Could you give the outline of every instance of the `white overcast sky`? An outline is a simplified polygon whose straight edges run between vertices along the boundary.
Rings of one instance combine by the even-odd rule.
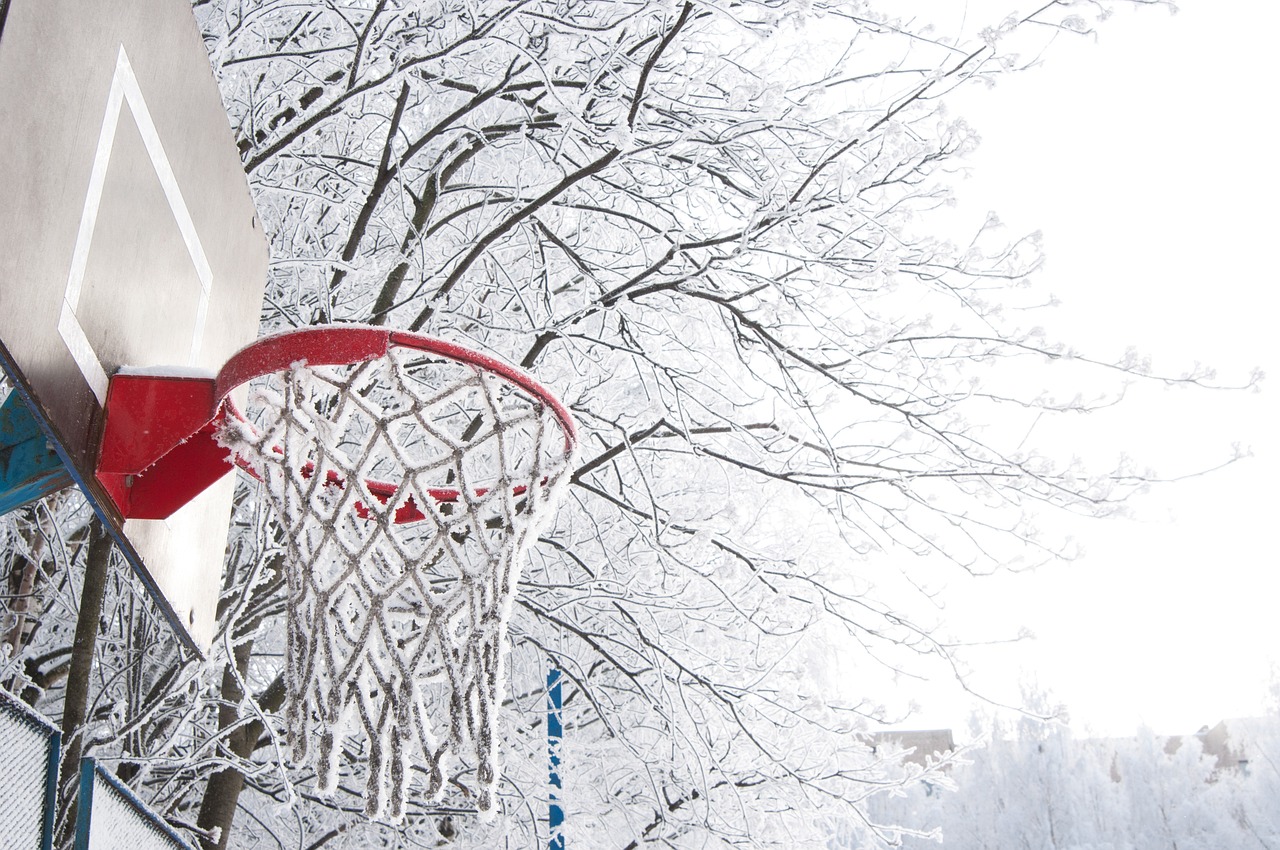
[[[957,633],[997,637],[1025,624],[1038,638],[1022,645],[971,651],[976,681],[995,698],[1018,701],[1020,677],[1031,675],[1068,707],[1074,728],[1105,734],[1131,734],[1141,723],[1164,733],[1190,732],[1223,718],[1261,713],[1273,664],[1280,656],[1280,559],[1276,554],[1278,451],[1277,275],[1273,258],[1280,198],[1273,38],[1280,20],[1277,4],[1234,0],[1187,0],[1175,16],[1160,8],[1120,14],[1100,26],[1096,39],[1059,39],[1040,66],[989,91],[976,90],[951,110],[968,118],[984,139],[959,190],[962,212],[997,211],[1013,233],[1042,229],[1049,261],[1042,275],[1064,304],[1042,322],[1062,339],[1102,357],[1116,357],[1131,345],[1152,356],[1158,370],[1179,374],[1198,361],[1216,366],[1223,383],[1243,382],[1255,366],[1273,376],[1258,394],[1146,389],[1117,410],[1093,417],[1079,427],[1079,453],[1108,459],[1121,447],[1169,477],[1204,469],[1229,456],[1233,441],[1251,447],[1255,455],[1219,472],[1158,489],[1134,504],[1135,517],[1075,525],[1087,554],[1076,562],[1024,575],[955,584],[948,612]],[[964,727],[969,707],[954,691],[917,696],[925,707],[905,725]],[[990,3],[969,2],[970,21]]]

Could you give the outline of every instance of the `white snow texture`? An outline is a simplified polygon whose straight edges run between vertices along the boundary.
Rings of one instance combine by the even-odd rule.
[[[87,850],[182,850],[192,850],[190,846],[176,837],[171,831],[160,825],[160,819],[142,804],[116,787],[95,770],[93,782],[92,805]]]
[[[52,728],[48,728],[14,698],[5,693],[0,692],[0,782],[4,790],[0,797],[0,847],[39,849],[42,839]]]

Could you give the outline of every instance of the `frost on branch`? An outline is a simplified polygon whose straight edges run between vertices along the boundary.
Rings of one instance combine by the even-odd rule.
[[[554,531],[533,553],[508,627],[510,698],[503,707],[504,811],[488,824],[457,816],[439,833],[445,807],[412,806],[395,839],[478,847],[543,845],[537,803],[546,786],[545,677],[549,660],[565,673],[566,820],[571,845],[817,846],[816,813],[830,808],[866,812],[865,797],[914,778],[853,739],[858,722],[882,715],[864,678],[885,663],[910,675],[935,658],[948,666],[955,642],[937,632],[919,573],[937,559],[974,573],[1041,562],[1062,550],[1034,521],[1043,506],[1103,514],[1136,485],[1130,478],[1079,468],[1038,439],[1053,418],[1105,404],[1093,364],[1038,329],[1048,295],[1025,283],[1041,261],[1037,242],[976,221],[972,235],[933,226],[976,133],[943,109],[954,89],[1023,68],[1082,17],[1092,26],[1100,7],[1052,3],[930,30],[899,3],[880,15],[861,3],[706,2],[360,3],[329,5],[279,0],[250,4],[216,1],[197,5],[274,258],[263,323],[272,329],[330,322],[369,323],[470,339],[528,368],[572,397],[586,452]],[[832,692],[824,667],[803,664],[793,642],[835,634],[857,698]],[[343,805],[301,807],[316,821],[279,843],[306,846],[347,823]],[[248,669],[265,671],[256,693],[274,696],[273,622],[265,622]],[[274,780],[257,779],[239,805],[257,812],[280,796]],[[349,448],[342,459],[317,460],[319,473],[364,462]],[[263,767],[266,751],[237,763],[249,775]],[[352,827],[348,847],[374,846]],[[887,843],[868,827],[865,846]],[[1001,29],[989,47],[980,29]]]
[[[498,775],[496,744],[497,711],[504,688],[505,633],[524,551],[551,504],[568,459],[566,436],[550,409],[472,366],[398,349],[384,358],[350,366],[311,368],[300,362],[255,393],[257,430],[240,425],[225,429],[222,442],[256,469],[281,524],[287,549],[286,725],[295,760],[313,759],[322,792],[334,792],[349,735],[357,748],[366,748],[366,811],[371,815],[402,819],[413,765],[428,769],[428,797],[440,798],[449,754],[467,751],[474,759],[479,809],[490,811]]]

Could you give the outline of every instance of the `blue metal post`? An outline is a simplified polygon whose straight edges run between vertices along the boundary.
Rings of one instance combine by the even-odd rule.
[[[56,730],[51,730],[50,734],[46,773],[45,804],[41,850],[52,850],[54,841],[55,817],[57,806],[57,799],[61,752],[61,732]]]
[[[90,844],[90,834],[92,823],[94,780],[96,769],[96,761],[90,757],[83,757],[80,762],[80,776],[79,793],[77,799],[76,824],[74,842],[74,850],[89,850]]]
[[[44,434],[19,393],[12,390],[0,406],[0,516],[72,484],[71,476],[52,447],[47,442]]]
[[[562,714],[561,670],[551,666],[547,676],[547,725],[549,768],[549,850],[565,850],[565,838],[562,831],[563,827],[564,815],[559,796],[562,789],[560,774],[561,759],[560,750],[563,735]]]

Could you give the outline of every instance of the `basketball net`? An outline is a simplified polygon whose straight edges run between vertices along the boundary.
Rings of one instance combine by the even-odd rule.
[[[287,550],[286,728],[295,760],[313,759],[322,792],[334,791],[345,748],[366,765],[366,813],[400,820],[413,766],[425,766],[429,796],[436,801],[443,792],[449,753],[465,753],[474,760],[477,806],[484,813],[492,808],[497,780],[497,718],[504,682],[505,635],[524,553],[553,506],[570,461],[569,441],[559,420],[541,400],[484,369],[414,350],[393,347],[384,357],[352,365],[309,367],[302,361],[251,386],[251,424],[230,422],[219,439],[253,469],[278,516]]]

